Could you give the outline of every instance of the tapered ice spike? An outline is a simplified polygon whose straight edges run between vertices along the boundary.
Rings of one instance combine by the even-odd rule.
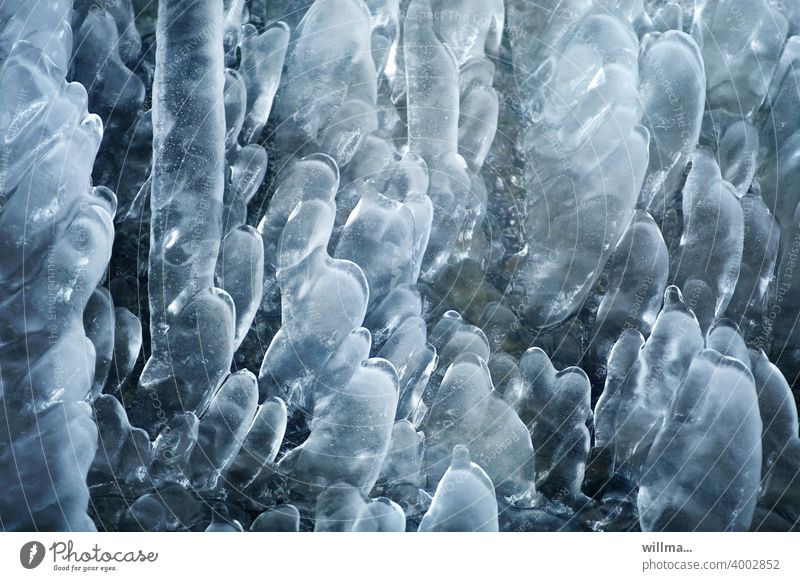
[[[419,532],[498,532],[498,507],[492,482],[485,472],[475,463],[471,462],[470,453],[466,446],[458,445],[453,449],[451,463],[438,485],[430,508],[422,519],[419,528]]]
[[[425,454],[423,466],[429,491],[433,491],[445,473],[452,450],[458,445],[471,446],[474,459],[481,464],[495,483],[499,493],[510,498],[532,494],[534,486],[534,451],[527,428],[512,408],[494,392],[489,371],[483,359],[472,353],[465,353],[456,358],[445,374],[423,426],[426,435]]]

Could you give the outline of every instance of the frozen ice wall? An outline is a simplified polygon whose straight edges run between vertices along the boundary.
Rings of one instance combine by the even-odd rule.
[[[116,198],[106,187],[92,188],[91,167],[103,134],[101,118],[87,111],[87,91],[81,84],[65,82],[72,46],[72,33],[69,23],[71,3],[62,1],[49,3],[5,2],[0,10],[0,136],[5,151],[0,166],[0,244],[2,248],[2,278],[0,388],[3,410],[0,431],[0,478],[4,492],[0,505],[0,521],[4,530],[92,530],[96,527],[87,513],[89,500],[86,476],[96,451],[97,431],[89,402],[99,394],[92,389],[95,365],[105,355],[102,335],[91,340],[84,326],[84,310],[95,301],[103,301],[93,295],[110,256]]]

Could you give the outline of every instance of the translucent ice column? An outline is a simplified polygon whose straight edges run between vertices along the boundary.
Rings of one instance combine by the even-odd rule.
[[[287,477],[287,485],[303,498],[312,499],[324,489],[340,481],[359,489],[366,495],[375,484],[390,443],[398,394],[397,374],[390,362],[377,358],[369,358],[370,340],[369,333],[364,329],[358,329],[344,340],[340,349],[319,372],[315,387],[313,413],[310,422],[310,435],[302,444],[288,452],[277,464],[277,472]]]
[[[644,113],[642,122],[650,133],[649,154],[649,165],[640,196],[640,204],[654,215],[659,223],[663,221],[663,214],[680,186],[683,172],[697,144],[701,127],[705,102],[705,75],[700,51],[692,38],[683,32],[671,30],[665,33],[651,33],[643,39],[639,64],[640,83],[639,93],[643,102]]]
[[[117,191],[121,189],[120,210],[126,213],[132,201],[131,194],[136,194],[141,183],[131,179],[121,180],[125,165],[138,165],[133,160],[138,152],[129,146],[142,110],[145,97],[145,84],[131,70],[138,57],[140,41],[138,32],[133,24],[129,3],[125,11],[125,2],[107,3],[108,9],[95,7],[76,11],[76,31],[72,66],[73,78],[87,87],[90,109],[104,120],[105,132],[100,154],[95,165],[93,174],[98,183]],[[116,148],[122,142],[128,144],[126,155],[121,155]],[[90,2],[80,2],[84,6]],[[121,181],[125,186],[119,188]]]
[[[800,518],[800,443],[797,408],[791,389],[777,367],[770,362],[763,351],[750,351],[750,362],[756,388],[762,425],[762,452],[761,485],[758,502],[750,530],[790,530]]]
[[[157,30],[156,70],[153,88],[153,121],[154,131],[151,206],[151,237],[148,276],[150,311],[151,355],[140,378],[136,423],[154,434],[163,423],[153,402],[159,401],[162,414],[167,416],[180,410],[201,411],[229,371],[233,350],[235,309],[230,294],[214,286],[214,275],[222,234],[225,137],[223,27],[222,3],[213,0],[197,1],[166,0],[160,3]]]
[[[91,168],[103,134],[100,118],[87,112],[87,92],[81,84],[64,82],[73,41],[69,21],[72,2],[4,2],[0,8],[0,137],[6,153],[0,161],[0,280],[4,289],[0,315],[0,475],[0,521],[5,530],[94,530],[94,525],[87,513],[89,494],[85,480],[96,449],[97,431],[88,402],[95,369],[95,347],[84,331],[83,312],[106,267],[110,255],[116,199],[106,188],[91,188]]]
[[[280,289],[281,327],[271,341],[263,360],[259,376],[261,398],[274,395],[283,398],[290,407],[309,411],[313,410],[314,384],[323,366],[349,335],[361,327],[367,308],[369,290],[363,271],[351,261],[330,258],[327,247],[333,227],[335,214],[334,196],[339,182],[338,170],[333,160],[326,155],[312,155],[297,162],[273,195],[267,214],[259,227],[265,238],[265,257]]]
[[[252,323],[262,299],[264,272],[264,249],[261,233],[247,223],[247,206],[260,187],[266,173],[268,157],[265,149],[257,143],[270,115],[274,96],[279,82],[289,35],[286,26],[280,23],[259,34],[251,23],[242,26],[240,13],[232,22],[226,16],[226,58],[231,62],[231,53],[240,48],[241,60],[238,70],[226,68],[225,79],[226,148],[225,186],[223,220],[223,236],[216,269],[217,285],[230,294],[235,306],[236,318],[235,347],[241,344]],[[234,2],[229,7],[234,13],[241,12],[242,6]]]
[[[524,155],[527,208],[525,231],[527,244],[513,273],[512,289],[518,314],[534,327],[551,326],[574,314],[586,297],[631,218],[648,164],[648,132],[640,123],[642,108],[636,91],[639,81],[639,42],[627,18],[620,11],[597,8],[586,10],[587,3],[571,2],[576,7],[539,39],[536,34],[521,35],[511,44],[525,125],[518,146]],[[529,18],[546,18],[550,11],[516,0],[509,5],[512,16],[517,8]]]
[[[726,317],[730,318],[740,326],[746,338],[759,348],[768,348],[767,330],[771,327],[762,322],[767,315],[772,320],[777,318],[777,313],[770,310],[769,303],[774,291],[770,292],[770,288],[775,272],[780,245],[781,228],[769,210],[758,192],[749,192],[740,199],[742,207],[744,223],[744,231],[742,257],[738,280],[726,312]]]
[[[477,173],[484,161],[496,131],[498,98],[493,88],[494,66],[487,56],[498,51],[504,18],[503,4],[497,0],[447,2],[436,0],[413,0],[407,7],[403,31],[403,55],[405,68],[408,129],[408,143],[411,150],[422,158],[428,166],[430,178],[428,193],[433,203],[433,222],[422,274],[424,280],[434,279],[453,253],[463,258],[475,230],[485,212],[486,189]]]
[[[280,80],[289,38],[289,30],[284,24],[280,23],[259,34],[253,25],[249,24],[243,27],[241,50],[242,55],[239,70],[245,83],[247,94],[247,111],[244,119],[240,141],[244,145],[258,141],[269,117]]]
[[[566,502],[582,498],[581,488],[587,456],[589,451],[590,435],[586,424],[591,414],[590,401],[590,385],[587,376],[579,367],[569,367],[557,372],[545,353],[541,349],[533,347],[520,358],[519,366],[524,384],[524,389],[515,407],[522,420],[529,428],[535,453],[536,479],[536,489],[550,498],[559,498]]]
[[[760,136],[762,147],[759,158],[758,178],[764,202],[780,225],[780,249],[774,285],[774,295],[768,308],[766,337],[772,339],[771,353],[776,363],[792,385],[800,372],[800,327],[797,323],[800,312],[800,279],[796,275],[796,261],[800,252],[800,230],[798,220],[797,208],[800,203],[800,191],[796,186],[800,173],[799,155],[800,147],[800,132],[794,124],[784,121],[792,118],[800,105],[800,95],[797,70],[800,65],[800,37],[792,36],[787,42],[775,73],[769,95],[769,111]]]
[[[704,330],[724,315],[735,289],[738,280],[744,241],[744,219],[742,206],[732,185],[722,178],[718,166],[707,150],[699,149],[692,159],[692,167],[683,189],[683,230],[679,246],[671,261],[674,284],[681,288],[688,304],[694,311]]]

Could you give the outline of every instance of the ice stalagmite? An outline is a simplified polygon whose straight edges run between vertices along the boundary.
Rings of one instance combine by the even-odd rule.
[[[328,510],[328,499],[338,497],[330,487],[342,482],[366,495],[375,484],[390,441],[399,394],[397,373],[391,362],[378,358],[370,358],[371,338],[369,331],[362,327],[369,299],[368,282],[361,268],[351,261],[331,258],[326,250],[334,224],[335,206],[333,199],[339,180],[335,162],[329,156],[315,155],[299,161],[275,194],[261,229],[268,241],[279,239],[274,260],[276,278],[281,290],[282,326],[271,342],[263,361],[259,379],[262,395],[278,395],[288,402],[292,411],[301,410],[307,414],[310,433],[303,443],[289,451],[274,468],[278,479],[283,478],[305,511],[318,502],[317,512]],[[413,256],[412,249],[406,244],[398,249],[398,257],[409,261]],[[371,226],[381,233],[383,216],[379,211]],[[368,233],[365,223],[352,233],[355,239]],[[317,527],[325,527],[322,520],[318,520]]]
[[[218,286],[230,294],[236,308],[235,347],[239,346],[250,328],[262,299],[264,276],[264,247],[261,233],[247,223],[247,206],[260,187],[266,173],[268,158],[266,150],[255,141],[259,139],[271,111],[274,94],[277,89],[289,34],[284,25],[277,25],[258,35],[252,25],[241,26],[239,14],[235,29],[245,29],[241,47],[242,57],[239,70],[226,68],[225,87],[226,155],[224,207],[222,220],[223,236],[216,268],[216,279]],[[240,39],[238,31],[232,38]],[[226,54],[239,46],[235,44]]]
[[[393,424],[393,413],[397,404],[397,375],[393,365],[379,358],[367,359],[369,351],[369,334],[362,328],[345,340],[341,355],[334,356],[319,374],[319,379],[314,391],[315,399],[309,437],[299,446],[294,448],[279,461],[277,470],[288,477],[290,486],[302,496],[312,499],[322,490],[340,481],[360,489],[364,495],[371,490],[378,478],[381,465],[389,447]]]
[[[605,390],[597,404],[596,413],[596,446],[601,449],[606,448],[611,452],[612,474],[617,473],[634,484],[639,481],[646,458],[675,393],[694,356],[705,344],[697,321],[676,287],[668,287],[665,293],[663,307],[646,342],[637,331],[624,332],[611,352]]]
[[[748,349],[741,331],[736,323],[728,319],[723,319],[712,326],[706,334],[706,348],[715,350],[722,355],[738,360],[749,369],[750,367],[750,358],[748,354]]]
[[[402,507],[407,518],[407,525],[417,526],[424,513],[429,508],[431,497],[424,489],[424,478],[421,472],[425,442],[424,432],[418,432],[409,420],[400,420],[394,424],[389,445],[374,492],[391,499]]]
[[[666,245],[659,229],[652,217],[644,209],[637,209],[631,221],[610,258],[600,279],[606,290],[597,308],[590,346],[590,364],[594,366],[598,378],[603,378],[605,365],[612,347],[623,331],[627,329],[635,329],[644,334],[649,333],[660,310],[668,275],[669,259]]]
[[[761,149],[759,159],[758,177],[764,202],[780,225],[780,245],[777,268],[775,272],[774,295],[767,310],[767,321],[765,336],[772,341],[772,345],[763,345],[770,348],[771,356],[792,385],[800,375],[800,327],[797,323],[800,316],[800,277],[796,276],[797,262],[800,251],[800,231],[797,210],[800,200],[800,191],[796,186],[800,173],[799,155],[800,147],[800,133],[794,124],[782,121],[791,117],[800,104],[800,92],[798,88],[798,68],[800,64],[800,37],[794,36],[788,39],[772,80],[770,89],[768,114],[760,135]]]
[[[420,295],[412,285],[398,285],[369,315],[364,324],[373,332],[373,346],[379,356],[391,362],[398,371],[399,389],[399,399],[395,419],[407,418],[417,423],[422,417],[426,408],[422,402],[423,393],[438,362],[436,350],[428,341],[426,322],[421,316],[422,304]]]
[[[787,17],[792,10],[780,3],[760,0],[754,2],[706,0],[697,0],[692,25],[692,35],[701,47],[706,71],[708,109],[705,116],[701,142],[713,150],[723,179],[731,184],[740,198],[744,213],[744,236],[740,275],[726,315],[738,322],[750,344],[769,349],[772,338],[774,317],[767,316],[772,293],[769,287],[774,272],[780,238],[791,230],[791,215],[796,204],[796,198],[789,193],[776,205],[776,187],[792,165],[782,147],[789,134],[786,123],[778,122],[772,113],[781,113],[788,103],[796,102],[796,88],[792,82],[790,92],[781,92],[781,82],[787,73],[794,43],[785,41],[791,25]],[[717,234],[721,240],[727,236],[722,230],[730,230],[724,217],[717,221]],[[696,311],[701,320],[708,317],[702,311],[708,308],[698,305]],[[780,167],[775,165],[779,156],[781,160]],[[693,291],[683,288],[687,296]],[[729,214],[727,209],[718,215]]]
[[[738,280],[744,241],[744,219],[742,206],[732,185],[723,179],[718,166],[707,150],[699,149],[692,159],[692,167],[683,189],[683,231],[679,246],[671,260],[672,283],[680,287],[688,305],[692,308],[704,330],[724,315],[735,289]]]
[[[639,64],[640,81],[639,90],[644,110],[642,122],[650,133],[648,170],[639,198],[641,204],[661,223],[665,212],[680,186],[683,172],[697,144],[700,133],[705,101],[705,77],[700,50],[690,36],[680,31],[669,31],[663,34],[653,33],[643,39]]]
[[[484,360],[474,353],[462,353],[447,369],[423,427],[426,436],[424,466],[428,489],[434,490],[446,472],[451,452],[456,445],[470,446],[474,459],[482,465],[500,493],[508,497],[524,496],[531,493],[534,487],[534,450],[527,429],[513,409],[494,392],[489,371]]]
[[[492,482],[479,465],[471,461],[468,448],[459,444],[452,450],[452,460],[438,485],[430,508],[423,518],[419,528],[419,532],[468,532],[472,531],[497,532],[498,526],[497,503]]]
[[[640,123],[642,112],[636,88],[639,82],[639,42],[626,17],[615,9],[586,8],[588,3],[573,2],[577,7],[568,23],[551,28],[543,39],[520,35],[512,45],[521,105],[526,123],[519,146],[524,156],[527,209],[525,232],[527,244],[514,271],[513,293],[518,311],[534,327],[548,327],[564,320],[578,310],[630,220],[643,181],[648,157],[648,132]],[[537,18],[546,18],[548,11],[517,0],[510,3],[510,11],[535,12]]]
[[[287,410],[286,405],[280,398],[275,397],[269,399],[260,405],[248,430],[239,452],[229,466],[225,477],[230,483],[235,492],[249,498],[262,492],[259,487],[263,488],[264,484],[265,468],[273,463],[277,455],[287,427]]]
[[[4,295],[0,307],[0,397],[3,409],[0,422],[0,486],[5,490],[0,501],[0,526],[6,530],[95,530],[87,511],[89,495],[85,479],[96,450],[97,430],[88,404],[95,368],[95,347],[84,331],[83,314],[110,258],[116,198],[107,188],[91,188],[91,167],[102,138],[102,120],[87,112],[87,92],[81,84],[64,82],[73,41],[69,22],[71,2],[59,1],[46,3],[6,2],[0,8],[0,138],[6,152],[0,163],[0,245],[3,260],[0,273]]]
[[[671,403],[649,453],[644,469],[638,500],[642,531],[748,531],[754,511],[760,481],[761,461],[761,422],[753,377],[745,365],[711,350],[704,350],[694,358]]]
[[[528,425],[535,453],[536,479],[536,488],[549,498],[557,498],[569,501],[582,498],[581,485],[590,442],[590,434],[586,424],[590,414],[590,385],[586,374],[578,367],[566,368],[557,372],[541,349],[531,348],[521,357],[519,365],[524,384],[522,396],[516,407],[522,421]]]
[[[424,280],[434,280],[454,252],[460,259],[465,255],[477,226],[485,213],[486,189],[477,172],[483,164],[496,130],[498,98],[493,88],[494,66],[486,55],[497,52],[504,19],[502,2],[487,0],[479,2],[443,2],[435,0],[414,0],[408,6],[404,23],[403,44],[406,79],[409,148],[423,159],[428,167],[430,179],[428,193],[433,203],[433,222],[422,274]]]
[[[741,265],[737,282],[725,315],[735,321],[741,328],[747,339],[759,348],[767,348],[768,341],[767,332],[772,324],[764,324],[764,320],[770,313],[769,303],[775,291],[769,288],[774,276],[780,245],[781,229],[779,224],[757,192],[749,192],[740,199],[744,221],[744,234]],[[778,315],[774,314],[769,319],[773,319]]]
[[[299,532],[299,527],[300,515],[298,509],[292,505],[282,505],[264,512],[255,519],[250,529],[251,531],[268,532]]]
[[[281,327],[271,341],[263,360],[259,376],[261,398],[276,395],[284,399],[290,407],[309,411],[313,409],[314,382],[324,365],[350,334],[360,328],[366,312],[369,295],[368,285],[362,269],[350,261],[331,258],[326,250],[334,224],[335,204],[333,200],[339,180],[336,164],[329,156],[313,155],[297,162],[276,191],[260,228],[266,241],[265,258],[272,263],[281,294]]]
[[[415,283],[421,267],[426,243],[430,234],[432,213],[430,199],[424,194],[415,196],[403,202],[393,200],[376,191],[372,184],[365,184],[359,201],[344,226],[335,251],[336,258],[348,259],[359,265],[366,276],[370,292],[368,309],[371,310],[387,297],[394,288],[402,284]]]
[[[365,496],[358,488],[342,482],[334,484],[321,494],[316,504],[315,517],[315,532],[401,532],[405,530],[405,520],[402,510],[396,503],[384,498],[371,499]]]
[[[244,25],[241,48],[242,56],[239,71],[243,77],[247,93],[247,109],[240,138],[243,145],[256,142],[259,140],[272,108],[274,98],[277,91],[289,39],[289,31],[285,24],[280,23],[259,34],[253,25]]]
[[[751,530],[764,530],[785,531],[792,530],[800,521],[798,486],[800,482],[800,438],[798,434],[798,418],[796,406],[791,390],[778,368],[769,361],[763,351],[752,350],[749,355],[756,388],[762,425],[762,449],[761,488]]]
[[[99,3],[94,0],[74,0],[73,5],[73,22],[83,20],[91,13],[102,15],[107,12],[112,17],[116,30],[115,35],[119,39],[114,41],[118,46],[119,56],[127,66],[133,67],[142,47],[142,41],[135,24],[135,15],[137,11],[139,0],[116,0],[112,2]]]
[[[200,419],[196,444],[189,459],[193,475],[193,485],[198,489],[211,488],[217,485],[221,472],[234,460],[246,437],[253,421],[257,405],[258,391],[256,378],[249,371],[242,371],[229,376],[212,399],[208,409]]]
[[[131,70],[138,57],[140,41],[138,32],[131,21],[126,25],[126,11],[113,10],[125,6],[125,2],[107,3],[107,9],[90,8],[82,6],[88,10],[76,10],[74,23],[75,27],[74,51],[72,67],[74,80],[82,83],[87,88],[90,109],[103,119],[105,130],[100,154],[92,174],[98,184],[104,185],[115,191],[121,190],[120,209],[126,213],[132,201],[131,195],[137,193],[140,183],[135,180],[123,180],[121,176],[125,165],[135,165],[132,152],[122,158],[110,154],[111,146],[121,141],[130,143],[132,136],[131,132],[139,122],[145,98],[145,84]],[[81,4],[86,5],[90,2],[77,2]]]
[[[222,28],[221,2],[168,0],[160,3],[157,33],[158,43],[153,94],[154,153],[151,200],[151,238],[148,275],[150,309],[151,355],[141,376],[136,407],[136,423],[154,434],[172,413],[185,410],[202,411],[228,372],[233,354],[235,307],[230,295],[215,286],[214,273],[222,235],[225,127]]]

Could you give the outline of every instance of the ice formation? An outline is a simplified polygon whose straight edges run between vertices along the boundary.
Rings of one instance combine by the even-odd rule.
[[[800,365],[800,199],[798,195],[800,8],[767,0],[565,0],[537,3],[521,0],[184,0],[8,1],[0,2],[0,384],[0,528],[5,530],[210,531],[786,531],[800,528],[800,441],[797,406]]]

